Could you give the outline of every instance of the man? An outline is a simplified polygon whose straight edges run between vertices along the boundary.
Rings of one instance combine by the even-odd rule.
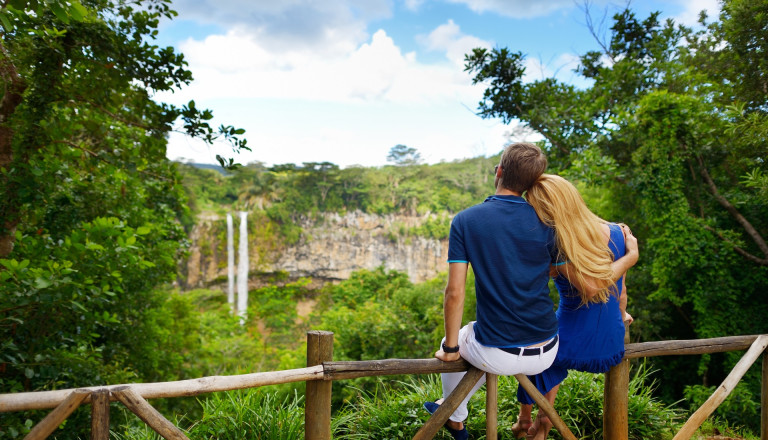
[[[550,264],[556,264],[557,253],[553,230],[541,222],[532,208],[521,196],[546,170],[547,160],[538,146],[528,143],[515,143],[506,148],[495,171],[496,192],[482,203],[458,213],[452,221],[449,239],[449,273],[444,302],[445,337],[435,357],[444,361],[455,361],[461,357],[479,369],[499,375],[536,374],[548,368],[555,359],[558,346],[558,324],[549,295],[548,282]],[[477,301],[476,320],[461,329],[467,272],[471,263],[474,272]],[[445,426],[456,440],[469,438],[463,422],[467,417],[467,403],[470,396],[486,382],[484,376],[451,416]],[[464,372],[442,374],[443,399],[451,393],[463,376]],[[424,406],[432,414],[440,404],[436,402],[427,402]]]

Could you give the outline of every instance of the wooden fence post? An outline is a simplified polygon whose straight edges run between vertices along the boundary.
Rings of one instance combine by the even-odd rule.
[[[628,398],[629,376],[629,360],[625,358],[617,365],[611,368],[605,375],[603,421],[603,436],[604,440],[628,440]],[[629,341],[629,330],[628,325],[625,321],[625,336],[624,341],[626,345]]]
[[[761,440],[768,440],[768,348],[763,352],[762,363],[761,400]]]
[[[92,403],[91,401],[91,440],[109,440],[109,424],[110,416],[109,412],[110,398],[110,391],[105,388],[91,392]]]
[[[486,373],[486,440],[497,440],[498,436],[498,377],[496,374]]]
[[[318,380],[306,381],[305,414],[305,440],[331,440],[331,399],[332,381]],[[333,333],[326,331],[308,331],[307,336],[307,367],[320,365],[324,362],[333,360]]]

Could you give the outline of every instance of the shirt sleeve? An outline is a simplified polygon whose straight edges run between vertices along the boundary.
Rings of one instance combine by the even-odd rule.
[[[468,257],[465,244],[463,230],[461,226],[461,215],[456,215],[452,220],[450,229],[449,238],[448,263],[469,263]]]
[[[550,257],[550,263],[553,265],[561,265],[567,263],[565,256],[560,254],[557,244],[553,228],[549,228],[548,242],[547,244],[548,250]]]

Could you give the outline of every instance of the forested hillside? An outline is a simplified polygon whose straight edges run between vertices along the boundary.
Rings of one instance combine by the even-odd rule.
[[[222,140],[231,149],[247,148],[240,128],[210,126],[211,112],[189,104],[180,108],[152,101],[151,93],[178,88],[192,80],[182,55],[151,44],[160,17],[174,17],[168,1],[155,1],[139,6],[117,1],[7,1],[0,6],[0,79],[3,85],[0,112],[0,393],[70,388],[90,385],[157,381],[300,367],[305,363],[304,332],[310,328],[335,332],[335,359],[429,358],[441,338],[443,274],[416,284],[404,273],[379,267],[360,270],[330,284],[269,271],[251,293],[247,321],[242,325],[231,313],[222,289],[179,289],[191,243],[202,252],[221,252],[224,212],[249,211],[251,238],[272,255],[311,237],[301,225],[331,214],[406,215],[422,220],[385,231],[385,238],[395,243],[446,239],[451,216],[492,193],[494,156],[429,165],[411,161],[375,168],[342,168],[330,163],[229,166],[225,173],[172,162],[165,158],[167,133],[178,130],[214,144]],[[702,18],[703,27],[696,31],[627,10],[614,16],[600,50],[582,55],[579,72],[591,85],[582,89],[550,79],[523,83],[525,57],[514,48],[478,49],[466,56],[466,73],[488,89],[478,108],[479,116],[519,120],[537,132],[550,161],[549,171],[574,180],[591,208],[604,219],[629,223],[640,241],[640,261],[628,274],[629,311],[637,318],[631,328],[632,341],[704,338],[730,335],[768,333],[768,61],[768,10],[763,0],[724,1],[721,16]],[[655,358],[639,371],[656,382],[653,391],[638,384],[633,396],[696,407],[728,373],[742,353]],[[759,429],[760,371],[753,367],[716,415],[736,425]],[[220,397],[208,401],[170,400],[157,404],[187,429]],[[0,439],[21,437],[45,412],[0,413]],[[379,392],[376,380],[358,380],[333,390],[339,412],[358,398]],[[56,438],[73,438],[87,430],[89,413],[79,409]],[[142,438],[131,415],[114,415],[113,428],[126,438]],[[197,242],[190,237],[201,217],[219,218]],[[276,399],[259,397],[278,408],[294,387],[276,387]],[[464,321],[474,317],[471,278]],[[355,423],[348,414],[341,427],[351,434]],[[668,413],[657,429],[672,423]]]

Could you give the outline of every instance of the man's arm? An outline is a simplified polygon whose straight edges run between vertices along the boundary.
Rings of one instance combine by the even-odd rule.
[[[445,345],[449,347],[454,347],[458,345],[458,336],[461,325],[464,308],[465,292],[465,286],[468,268],[468,263],[449,263],[449,269],[448,282],[445,290],[444,305]],[[435,353],[435,357],[444,361],[454,361],[460,359],[460,353],[446,353],[441,348]]]
[[[629,324],[633,323],[633,318],[630,314],[626,312],[627,303],[628,299],[627,295],[626,278],[622,284],[622,289],[621,293],[619,297],[619,305],[623,321]]]

